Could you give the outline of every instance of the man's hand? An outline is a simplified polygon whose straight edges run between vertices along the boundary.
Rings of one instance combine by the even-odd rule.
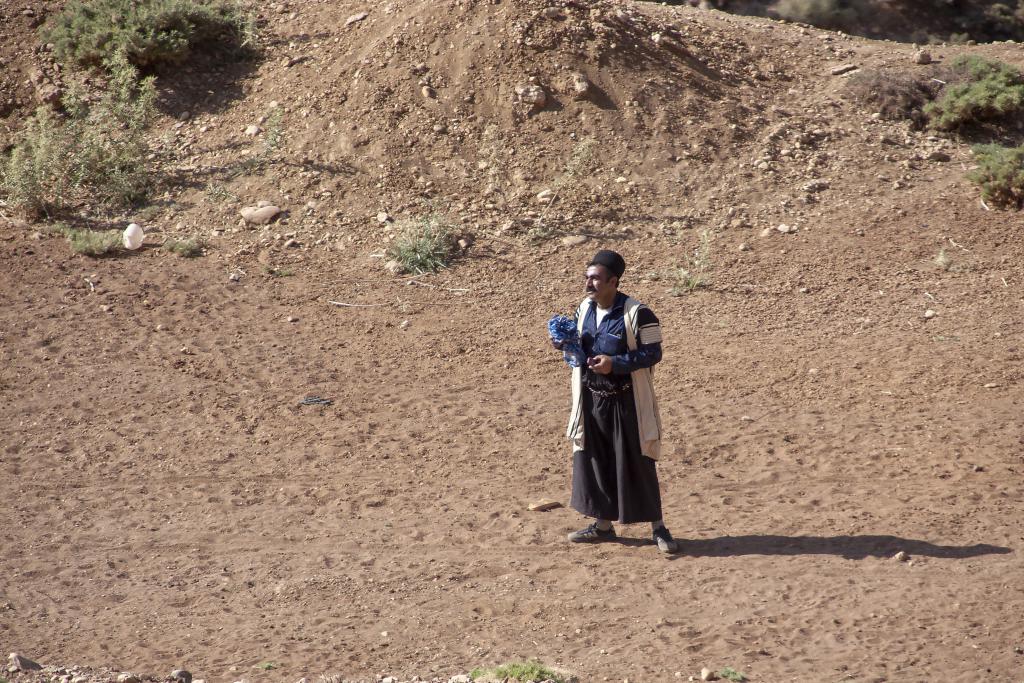
[[[613,368],[612,357],[605,355],[599,355],[588,359],[588,367],[599,374],[606,375],[611,373]]]

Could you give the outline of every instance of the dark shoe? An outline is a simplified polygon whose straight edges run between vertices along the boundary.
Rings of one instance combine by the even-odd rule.
[[[612,527],[606,530],[599,529],[596,522],[583,529],[569,533],[568,540],[574,543],[592,543],[612,540],[616,538],[616,533]]]
[[[668,554],[677,552],[678,548],[678,542],[674,539],[669,531],[666,527],[662,526],[657,528],[652,532],[652,536],[660,551]]]

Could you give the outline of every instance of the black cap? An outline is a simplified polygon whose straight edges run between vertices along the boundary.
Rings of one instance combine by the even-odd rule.
[[[601,265],[607,268],[616,277],[621,278],[625,270],[625,262],[622,256],[616,252],[609,250],[600,250],[594,256],[588,266]]]

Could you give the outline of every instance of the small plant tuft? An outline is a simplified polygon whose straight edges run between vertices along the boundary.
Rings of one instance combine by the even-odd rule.
[[[1006,147],[996,144],[977,145],[972,148],[978,167],[967,174],[970,180],[980,185],[983,197],[999,206],[1021,208],[1024,204],[1024,146],[1014,147]]]
[[[472,670],[469,675],[472,680],[487,678],[498,681],[513,681],[523,683],[530,681],[551,681],[555,683],[565,683],[565,679],[558,673],[536,661],[529,662],[517,662],[505,664],[490,670],[479,668]]]
[[[708,276],[712,264],[710,259],[712,235],[711,230],[705,229],[700,232],[700,241],[692,256],[686,257],[684,264],[676,267],[672,273],[674,284],[669,293],[673,296],[680,296],[700,288],[707,287],[709,283]]]
[[[951,258],[944,249],[940,249],[933,261],[935,265],[943,271],[947,271],[951,268],[952,262]]]
[[[747,680],[746,676],[740,672],[730,667],[726,667],[718,672],[718,676],[723,679],[731,681],[735,683],[742,683]]]
[[[176,65],[186,61],[194,49],[225,51],[240,54],[254,49],[256,28],[253,16],[235,4],[218,0],[72,0],[41,29],[42,42],[54,44],[54,55],[64,63],[87,67],[102,67],[118,51],[123,51],[130,63],[140,68],[149,69],[162,64]]]
[[[925,106],[937,96],[942,86],[941,79],[928,76],[919,76],[892,70],[867,70],[853,75],[848,82],[847,91],[856,99],[868,105],[885,119],[890,120],[910,119],[918,129],[925,127],[927,120],[924,110]]]
[[[932,127],[941,130],[950,131],[991,121],[1004,120],[1021,114],[1024,110],[1024,74],[1009,64],[973,55],[962,55],[953,60],[951,69],[957,81],[945,87],[938,99],[925,106],[924,111]]]
[[[162,248],[164,250],[184,258],[195,258],[203,255],[205,246],[204,242],[197,238],[183,239],[185,240],[168,239],[163,243]]]
[[[56,224],[52,230],[64,235],[68,240],[74,252],[80,254],[92,257],[98,257],[111,255],[122,251],[122,234],[117,230],[103,231],[71,228],[63,224]]]
[[[388,256],[400,263],[407,272],[419,274],[439,271],[447,267],[454,252],[452,231],[441,215],[432,214],[408,222],[388,251]]]

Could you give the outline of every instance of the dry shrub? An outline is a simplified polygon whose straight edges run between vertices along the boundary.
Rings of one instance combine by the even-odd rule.
[[[977,145],[972,149],[979,166],[968,174],[968,178],[981,186],[983,197],[1000,206],[1018,208],[1024,207],[1024,146],[1016,147],[1006,147],[996,144]]]
[[[909,119],[919,128],[923,128],[928,121],[924,109],[937,96],[943,85],[942,80],[937,78],[934,71],[926,75],[915,75],[900,71],[884,70],[868,70],[851,76],[846,89],[856,100],[868,105],[886,119],[891,120]]]

